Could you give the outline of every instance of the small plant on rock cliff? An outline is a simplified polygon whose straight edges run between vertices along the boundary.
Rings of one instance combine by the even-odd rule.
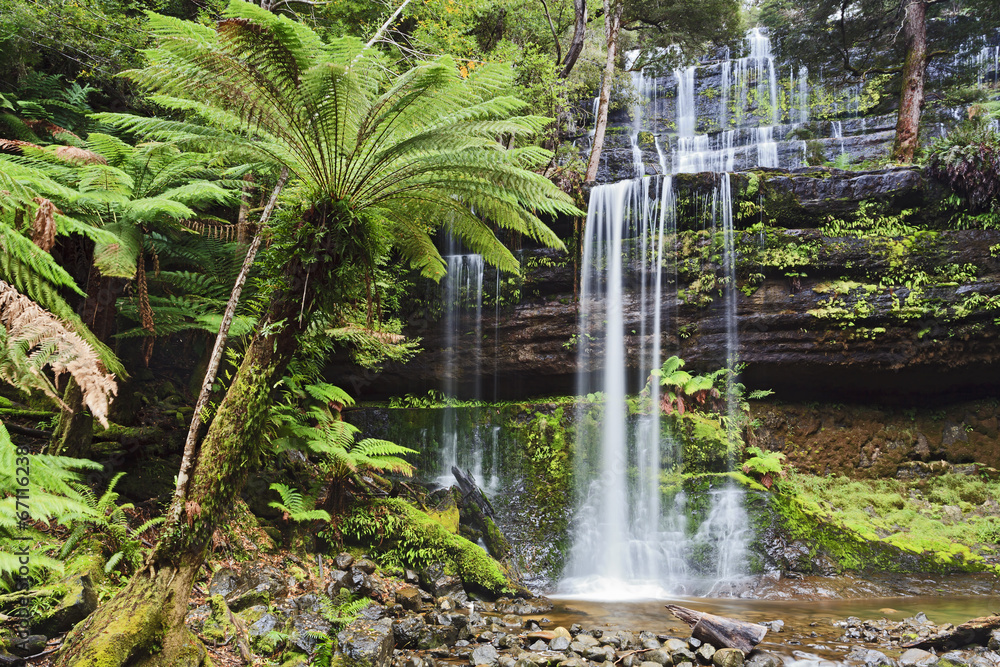
[[[381,492],[389,484],[378,475],[390,473],[411,477],[415,467],[401,457],[417,451],[385,440],[368,438],[355,442],[360,429],[340,418],[340,408],[353,405],[353,399],[340,389],[324,383],[305,385],[305,391],[315,403],[305,410],[293,401],[273,412],[273,421],[277,422],[279,438],[274,441],[280,449],[297,449],[317,456],[330,482],[330,503],[337,508],[343,508],[346,496],[350,493]]]
[[[682,370],[685,361],[675,355],[664,361],[661,369],[652,371],[651,377],[659,377],[659,384],[664,388],[661,398],[661,408],[665,414],[670,415],[675,411],[682,416],[686,409],[694,404],[709,410],[720,409],[721,394],[714,385],[721,371],[717,371],[708,375],[692,375]]]
[[[743,464],[742,469],[745,474],[757,476],[760,482],[765,488],[770,489],[774,480],[774,475],[784,478],[787,474],[783,464],[787,456],[781,452],[763,450],[755,446],[751,446],[746,449],[746,454],[751,455]]]

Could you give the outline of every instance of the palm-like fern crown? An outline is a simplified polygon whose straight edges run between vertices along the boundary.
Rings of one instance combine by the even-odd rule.
[[[150,25],[161,45],[147,54],[150,65],[129,75],[156,93],[153,99],[168,109],[193,112],[202,123],[103,117],[121,127],[203,147],[230,142],[234,133],[247,138],[246,150],[255,157],[285,165],[297,176],[307,197],[313,202],[340,201],[386,233],[405,257],[429,276],[439,278],[446,268],[431,240],[431,232],[446,224],[466,245],[507,271],[517,272],[517,262],[482,220],[529,236],[555,248],[563,245],[535,214],[578,213],[567,196],[530,169],[548,160],[551,154],[535,146],[506,150],[496,141],[500,137],[520,137],[539,132],[550,119],[534,116],[515,116],[525,103],[497,93],[509,85],[510,69],[502,66],[481,68],[464,80],[450,57],[423,64],[393,78],[379,53],[348,37],[324,44],[310,28],[240,0],[234,0],[216,29],[157,15],[150,16]]]

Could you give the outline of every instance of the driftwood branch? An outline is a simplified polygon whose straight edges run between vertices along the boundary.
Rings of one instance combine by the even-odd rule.
[[[715,615],[675,605],[666,605],[667,609],[676,617],[691,626],[692,637],[717,647],[735,648],[746,654],[751,652],[756,645],[763,639],[767,632],[767,628],[761,625]]]
[[[901,645],[904,648],[911,648],[948,650],[961,647],[970,644],[986,644],[993,630],[1000,628],[1000,615],[993,615],[971,619],[957,626],[952,630]]]

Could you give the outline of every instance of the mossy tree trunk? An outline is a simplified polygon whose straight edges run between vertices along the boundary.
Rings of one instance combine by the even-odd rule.
[[[596,180],[607,127],[611,89],[614,78],[619,36],[624,5],[624,0],[604,0],[605,18],[606,61],[602,79],[593,142],[585,177],[585,182],[592,182]]]
[[[204,652],[192,651],[192,635],[184,624],[192,585],[210,546],[212,534],[241,490],[248,473],[261,459],[261,435],[271,401],[271,388],[284,371],[294,351],[298,328],[291,314],[293,304],[284,299],[270,308],[263,331],[267,332],[275,322],[286,322],[278,331],[255,336],[199,450],[179,519],[168,526],[143,569],[132,578],[127,587],[95,612],[70,636],[55,665],[67,667],[93,667],[173,665],[179,667],[201,664]]]
[[[926,5],[924,0],[905,0],[903,24],[906,52],[902,75],[902,85],[893,154],[895,161],[912,164],[918,144],[921,110],[924,100],[924,86],[927,57],[926,22]]]
[[[322,234],[330,210],[308,211],[296,233],[302,241],[283,268],[284,288],[274,298],[199,448],[178,518],[169,522],[143,569],[132,578],[127,587],[95,612],[68,638],[55,663],[59,667],[183,667],[201,665],[202,655],[192,650],[192,636],[184,623],[192,585],[210,547],[212,535],[241,491],[249,472],[261,462],[264,449],[262,434],[272,401],[272,389],[283,374],[296,349],[297,338],[317,297],[327,298],[335,291],[330,273],[357,258],[336,247],[345,238]]]

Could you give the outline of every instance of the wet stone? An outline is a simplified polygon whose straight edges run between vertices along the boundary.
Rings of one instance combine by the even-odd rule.
[[[875,667],[881,665],[895,666],[895,662],[885,654],[877,650],[855,647],[846,657],[847,661],[863,664],[867,667]]]
[[[412,611],[416,611],[420,606],[421,602],[419,589],[411,585],[400,587],[395,594],[395,601],[405,609]]]
[[[499,656],[496,648],[489,644],[478,647],[472,651],[470,658],[470,663],[472,666],[481,665],[489,665],[492,667],[498,666]]]
[[[663,648],[670,653],[673,653],[680,650],[684,650],[688,649],[688,644],[680,639],[674,638],[668,638],[665,642]]]
[[[374,573],[377,567],[375,563],[367,559],[363,559],[355,562],[353,566],[356,569],[360,570],[365,573],[370,575]]]
[[[712,663],[716,667],[743,667],[745,659],[741,650],[730,648],[723,648],[715,652],[713,656]]]
[[[32,634],[23,638],[19,638],[13,641],[10,646],[10,652],[16,656],[23,657],[32,656],[45,650],[47,639],[44,635]]]
[[[346,571],[354,564],[355,560],[351,554],[347,553],[339,553],[334,559],[334,564],[337,569]]]
[[[713,657],[716,652],[715,648],[709,644],[704,644],[694,652],[701,662],[708,663],[712,662]]]
[[[783,661],[779,656],[757,649],[750,654],[746,661],[746,667],[782,667]]]
[[[689,648],[683,648],[672,652],[671,653],[671,659],[675,665],[679,665],[679,663],[687,661],[688,662],[696,663],[697,659],[694,653]]]
[[[898,657],[898,663],[903,667],[929,667],[938,663],[940,659],[935,655],[927,651],[915,648],[910,648]]]
[[[396,646],[399,647],[416,648],[419,642],[420,634],[426,627],[424,620],[418,616],[412,616],[392,622],[392,628]]]
[[[645,656],[646,661],[655,663],[659,665],[670,665],[671,661],[670,654],[666,651],[662,649],[658,649],[647,652]]]
[[[386,618],[373,624],[367,620],[357,620],[353,622],[337,635],[338,643],[344,667],[389,667],[393,646],[393,633],[392,624]]]
[[[550,650],[559,651],[564,651],[570,647],[570,640],[566,637],[562,636],[558,636],[552,640],[549,645]]]
[[[702,645],[702,641],[694,637],[690,637],[687,641],[687,644],[693,649],[697,649]]]
[[[584,630],[580,624],[572,624],[570,628],[570,633],[575,636],[581,633]]]

